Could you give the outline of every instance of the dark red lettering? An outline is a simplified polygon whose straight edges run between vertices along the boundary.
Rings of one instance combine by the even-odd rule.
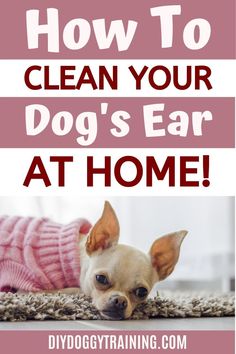
[[[87,159],[87,186],[89,187],[93,187],[94,183],[94,174],[104,174],[105,178],[105,185],[106,187],[110,187],[111,185],[111,157],[109,156],[105,156],[105,167],[103,168],[94,168],[93,163],[93,156],[88,156]]]
[[[33,65],[35,66],[30,66],[26,71],[24,76],[24,80],[27,87],[32,90],[38,90],[42,89],[42,85],[38,84],[40,85],[33,85],[30,80],[30,76],[31,72],[35,70],[40,71],[41,71],[41,66]]]
[[[138,73],[137,75],[137,73],[133,66],[130,66],[129,69],[136,81],[136,90],[140,90],[141,88],[141,81],[143,77],[148,69],[147,65],[146,67],[145,65],[142,70],[139,75]]]
[[[125,157],[120,158],[115,165],[114,173],[116,179],[119,184],[125,187],[133,187],[137,185],[141,180],[143,175],[143,170],[141,162],[136,158],[132,156],[123,156]],[[121,168],[125,162],[130,162],[135,165],[136,170],[136,174],[135,178],[131,181],[126,181],[121,175]]]
[[[183,187],[198,187],[199,185],[199,181],[187,181],[187,175],[190,174],[197,174],[198,170],[197,168],[188,168],[187,165],[188,162],[199,162],[199,157],[197,156],[181,156],[180,159],[180,186]]]
[[[147,168],[146,172],[147,186],[149,187],[153,186],[153,172],[154,172],[157,179],[158,180],[164,180],[165,176],[169,171],[169,186],[175,186],[175,157],[173,156],[169,156],[167,157],[163,166],[162,169],[160,169],[154,157],[152,156],[148,156],[147,159]]]
[[[212,89],[212,86],[209,80],[209,78],[211,75],[211,69],[207,66],[201,65],[203,66],[196,66],[195,71],[195,89],[198,90],[200,89],[200,83],[202,80],[205,84],[208,90]],[[203,73],[201,72],[204,71]]]
[[[170,85],[171,81],[171,74],[169,70],[169,69],[164,66],[156,66],[152,68],[149,74],[149,81],[152,87],[157,90],[163,90],[167,88]],[[162,85],[158,85],[154,80],[154,75],[156,75],[155,77],[157,78],[157,71],[161,71],[165,73],[166,79],[165,77],[165,81]]]
[[[61,66],[60,69],[61,85],[61,89],[64,90],[73,90],[75,89],[75,85],[70,85],[66,83],[67,80],[71,80],[74,79],[74,75],[71,75],[67,74],[68,69],[69,70],[73,70],[73,71],[77,68],[74,66]]]
[[[83,84],[90,84],[92,86],[93,90],[96,90],[98,88],[96,82],[94,78],[91,70],[89,66],[84,66],[83,70],[82,71],[79,79],[77,83],[76,88],[77,90],[81,90],[80,89]],[[87,79],[86,77],[87,75]]]
[[[118,70],[117,66],[113,66],[113,69],[112,75],[111,77],[105,66],[100,66],[99,69],[99,89],[104,89],[104,80],[105,78],[112,90],[116,90],[118,87]]]
[[[58,85],[54,85],[50,83],[50,70],[49,66],[45,66],[44,69],[44,88],[47,90],[59,90],[60,88],[60,86]]]
[[[32,161],[31,165],[24,182],[23,185],[27,187],[28,187],[32,179],[42,179],[46,187],[49,187],[51,184],[50,180],[48,176],[45,168],[40,156],[35,156]],[[39,169],[39,173],[35,173],[35,169],[37,168]]]
[[[185,90],[189,88],[191,84],[192,80],[192,68],[191,66],[187,66],[186,75],[186,82],[185,84],[181,84],[180,85],[179,80],[180,82],[179,77],[180,68],[178,66],[174,66],[173,69],[173,81],[175,88],[176,88],[180,90]],[[182,73],[182,70],[181,71]]]
[[[65,163],[68,162],[73,162],[73,157],[71,156],[51,156],[50,159],[51,162],[57,162],[58,164],[58,186],[60,187],[64,187],[65,185]]]

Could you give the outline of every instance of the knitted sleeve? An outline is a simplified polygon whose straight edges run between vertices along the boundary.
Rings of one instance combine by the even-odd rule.
[[[0,291],[11,288],[16,290],[33,291],[59,289],[67,287],[75,287],[79,286],[80,265],[77,238],[78,233],[88,233],[91,225],[86,219],[78,219],[67,225],[63,225],[56,223],[44,218],[39,218],[11,217],[5,216],[0,218]]]

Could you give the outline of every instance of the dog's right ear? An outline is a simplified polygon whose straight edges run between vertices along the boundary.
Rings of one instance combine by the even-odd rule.
[[[105,203],[103,212],[101,217],[94,226],[90,232],[86,244],[86,250],[89,255],[98,250],[99,249],[106,249],[117,243],[119,238],[119,230],[120,232],[119,223],[117,217],[110,203],[107,200]]]

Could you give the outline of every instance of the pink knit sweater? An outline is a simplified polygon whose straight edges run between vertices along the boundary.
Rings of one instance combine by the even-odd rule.
[[[77,236],[78,233],[87,234],[91,226],[87,220],[83,219],[78,219],[67,225],[63,225],[53,222],[46,218],[16,217],[4,216],[0,218],[0,291],[15,291],[19,289],[26,291],[35,291],[56,289],[60,289],[79,286],[80,268]]]

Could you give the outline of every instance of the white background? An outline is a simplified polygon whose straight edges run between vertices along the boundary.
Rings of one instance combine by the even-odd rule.
[[[0,181],[0,195],[61,195],[94,196],[147,196],[174,195],[195,196],[214,195],[229,196],[235,194],[236,169],[235,162],[235,149],[0,149],[1,168]],[[203,178],[202,163],[189,163],[188,167],[199,167],[199,172],[196,179],[200,181],[200,187],[178,187],[179,183],[179,156],[202,156],[209,153],[210,159],[210,186],[206,188],[201,185]],[[137,157],[142,163],[144,172],[141,182],[135,187],[129,188],[119,185],[114,176],[114,165],[121,156],[129,155]],[[161,169],[168,155],[176,157],[176,187],[169,187],[168,181],[168,177],[163,181],[156,181],[155,176],[153,179],[153,187],[146,187],[145,170],[146,172],[146,156],[154,156],[159,164]],[[104,156],[112,155],[112,172],[111,187],[104,187],[104,175],[94,175],[94,187],[87,187],[87,156],[94,156],[94,167],[104,168]],[[32,180],[29,187],[22,186],[34,156],[41,156],[52,185],[46,188],[42,180]],[[74,156],[74,161],[66,163],[65,172],[65,187],[58,187],[58,164],[54,162],[50,164],[50,156],[58,156]],[[133,180],[136,174],[136,170],[132,164],[126,163],[121,170],[123,178],[127,180]],[[195,175],[187,177],[191,180],[195,180]]]
[[[0,96],[5,97],[103,97],[199,97],[231,97],[235,96],[235,84],[236,70],[234,60],[144,60],[135,60],[130,60],[1,60],[0,65]],[[74,78],[78,78],[84,65],[90,66],[96,82],[98,82],[98,69],[99,65],[104,65],[109,69],[114,65],[118,65],[119,90],[113,90],[107,85],[104,90],[93,90],[90,85],[83,85],[80,90],[43,90],[33,91],[27,88],[24,81],[24,76],[26,69],[33,65],[38,65],[42,66],[46,65],[50,65],[50,75],[52,84],[59,84],[59,67],[62,65],[74,65],[78,68]],[[133,65],[139,74],[145,65],[151,68],[157,65],[167,66],[171,72],[174,65],[180,66],[180,77],[181,83],[186,83],[186,66],[205,65],[210,67],[212,73],[209,79],[213,87],[209,91],[203,82],[199,90],[195,90],[194,84],[187,90],[178,90],[174,88],[172,84],[166,89],[161,91],[151,88],[148,81],[148,74],[144,75],[142,89],[137,91],[135,88],[135,80],[127,67]],[[33,84],[43,84],[43,77],[42,72],[35,71],[31,76]],[[158,71],[158,76],[155,80],[161,80],[163,84],[164,77]],[[77,83],[76,79],[74,82],[67,81],[70,84]],[[194,73],[193,75],[193,83],[194,83]]]

